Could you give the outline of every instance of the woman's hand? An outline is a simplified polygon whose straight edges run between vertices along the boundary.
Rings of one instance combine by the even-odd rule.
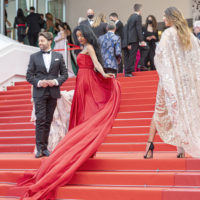
[[[115,78],[115,74],[109,73],[105,73],[103,74],[104,78]]]

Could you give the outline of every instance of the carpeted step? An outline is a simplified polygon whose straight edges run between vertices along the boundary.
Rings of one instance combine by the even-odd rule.
[[[1,137],[1,133],[0,136],[0,145],[13,144],[35,144],[35,136],[23,136],[19,137],[21,136],[13,137]]]
[[[21,116],[25,115],[26,116],[30,116],[31,118],[32,109],[30,110],[23,110],[9,111],[1,111],[0,113],[0,117],[6,117],[13,116],[11,117],[16,116]]]
[[[57,198],[64,199],[74,199],[95,200],[103,200],[101,199],[108,200],[149,200],[147,199],[156,200],[174,200],[172,199],[186,200],[190,199],[191,200],[198,200],[200,194],[200,190],[199,189],[191,188],[182,188],[184,189],[178,188],[174,188],[176,189],[171,188],[151,187],[130,187],[126,186],[122,187],[118,186],[114,187],[114,186],[109,187],[103,186],[102,187],[97,185],[98,186],[68,186],[60,188],[59,189],[57,193]]]
[[[123,112],[138,111],[154,111],[155,104],[144,104],[142,105],[124,105],[120,106],[120,108],[119,112]]]
[[[122,127],[127,126],[125,127],[132,126],[130,127],[137,126],[150,126],[151,120],[151,118],[136,119],[134,118],[130,119],[130,118],[128,119],[116,119],[114,122],[113,126],[116,127]]]
[[[34,129],[35,127],[33,123],[34,122],[29,122],[25,123],[1,123],[0,126],[0,130],[10,130],[15,129],[13,130],[18,129]]]
[[[30,122],[31,118],[30,116],[18,116],[14,117],[0,117],[0,123],[20,123],[25,122],[23,123]]]
[[[144,151],[146,146],[146,142],[142,142],[144,143],[102,143],[98,149],[97,151],[100,152],[127,152]],[[32,143],[28,143],[6,144],[0,144],[0,152],[33,152],[34,147],[35,143],[32,139]],[[176,147],[161,142],[159,143],[154,143],[155,145],[155,151],[176,151]],[[3,138],[2,140],[4,140]]]
[[[104,143],[135,143],[133,142],[137,143],[141,143],[149,141],[148,140],[149,135],[147,134],[110,134],[105,138]],[[162,142],[162,141],[159,135],[156,135],[154,141],[157,142]]]
[[[161,170],[168,171],[168,170],[173,171],[200,170],[200,160],[198,159],[187,158],[183,159],[176,159],[176,152],[155,152],[153,159],[143,159],[144,152],[126,153],[102,153],[98,152],[96,156],[86,161],[80,168],[81,171],[117,171],[121,170],[126,171],[133,171],[137,170],[144,171],[163,171]],[[5,153],[7,154],[0,153],[0,169],[6,170],[14,169],[18,170],[33,169],[37,169],[40,165],[41,161],[46,158],[35,159],[33,153]]]
[[[26,130],[22,129],[17,129],[19,130],[0,130],[0,137],[16,137],[31,136],[35,136],[35,129],[30,129],[28,130],[24,129]]]
[[[112,128],[109,133],[112,134],[135,134],[133,133],[137,134],[144,133],[148,133],[149,131],[149,126],[144,126],[138,127],[134,126],[136,127],[112,127]]]
[[[125,185],[126,186],[142,186],[146,185],[157,186],[166,186],[170,187],[174,186],[191,187],[200,187],[200,174],[197,172],[143,172],[137,173],[139,172],[101,172],[82,171],[76,172],[69,184],[74,185],[82,185],[115,186]],[[0,182],[9,183],[15,183],[24,175],[24,171],[0,171]]]
[[[129,112],[119,112],[117,115],[116,119],[122,119],[137,118],[135,119],[142,118],[152,118],[153,114],[153,111],[134,111],[136,112],[132,111],[127,111]]]

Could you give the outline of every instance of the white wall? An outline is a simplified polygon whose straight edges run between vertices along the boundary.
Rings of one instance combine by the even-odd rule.
[[[112,12],[117,12],[121,20],[125,23],[130,15],[131,14],[133,13],[133,5],[136,3],[141,3],[143,6],[143,23],[145,19],[149,14],[153,14],[157,18],[158,22],[162,22],[163,13],[166,8],[170,6],[174,6],[180,9],[183,13],[186,19],[187,18],[192,18],[192,0],[140,0],[136,1],[130,0],[66,0],[67,4],[67,17],[66,21],[74,28],[76,25],[79,17],[86,17],[86,12],[88,8],[93,8],[96,13],[97,14],[101,12],[102,12],[107,16]]]

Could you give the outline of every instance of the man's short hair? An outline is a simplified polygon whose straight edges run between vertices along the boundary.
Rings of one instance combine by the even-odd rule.
[[[108,31],[111,30],[115,30],[116,28],[116,26],[114,22],[113,21],[109,21],[107,25],[107,29]]]
[[[200,20],[196,21],[195,21],[193,25],[193,28],[200,28]]]
[[[133,8],[135,12],[137,12],[141,10],[142,6],[141,4],[134,4],[134,7]]]
[[[30,11],[31,10],[35,11],[35,7],[31,6],[33,7],[30,7]]]
[[[43,36],[45,38],[49,41],[53,41],[53,34],[50,32],[40,32],[38,36],[39,38],[39,36]]]
[[[118,14],[114,12],[109,15],[109,16],[118,18]]]

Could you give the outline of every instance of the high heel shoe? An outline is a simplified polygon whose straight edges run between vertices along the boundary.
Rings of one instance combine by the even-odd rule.
[[[153,158],[153,150],[154,150],[154,145],[153,142],[148,142],[147,145],[149,144],[148,150],[146,151],[146,154],[144,155],[144,159],[150,159],[150,158]],[[149,155],[149,152],[151,152],[150,155]],[[149,155],[149,156],[148,156]]]
[[[185,158],[185,153],[178,153],[177,156],[177,158]]]

